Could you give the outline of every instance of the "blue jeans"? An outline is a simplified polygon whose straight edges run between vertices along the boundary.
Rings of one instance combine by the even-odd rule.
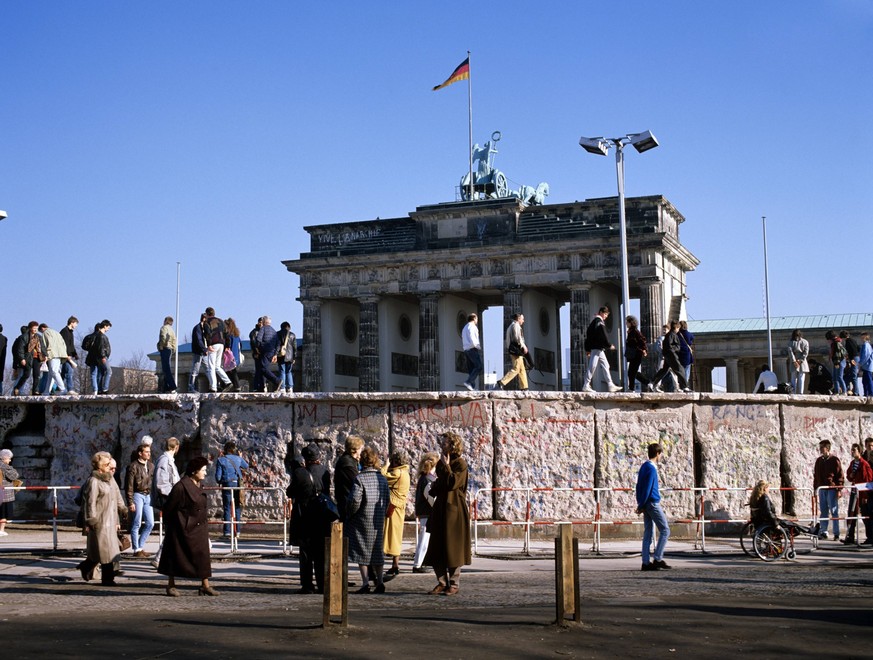
[[[873,372],[865,370],[862,371],[863,392],[864,396],[873,396]]]
[[[844,370],[843,375],[844,382],[846,385],[851,384],[853,385],[853,392],[855,396],[860,395],[861,389],[861,380],[859,376],[859,368],[857,364],[847,364]]]
[[[91,380],[93,392],[94,394],[101,393],[108,391],[112,372],[108,362],[91,367]]]
[[[224,519],[225,523],[223,533],[226,537],[231,535],[231,528],[230,521],[234,518],[238,524],[241,519],[240,490],[223,490],[221,491],[223,506]],[[226,485],[226,487],[236,488],[239,483],[235,481]],[[232,519],[231,512],[231,501],[233,501],[234,516]],[[239,530],[237,525],[237,535]]]
[[[481,350],[476,348],[472,348],[465,351],[465,354],[468,361],[469,374],[466,382],[471,386],[476,388],[478,379],[484,370]]]
[[[820,534],[827,534],[829,518],[832,519],[833,536],[839,537],[839,514],[838,493],[838,489],[824,489],[819,489],[818,500],[819,498]]]
[[[197,380],[201,367],[205,367],[207,363],[207,355],[199,355],[195,354],[193,357],[192,368],[189,379],[188,392],[198,392]]]
[[[279,362],[279,371],[280,387],[284,387],[289,392],[293,390],[293,386],[292,363],[288,362]]]
[[[658,532],[658,539],[652,559],[656,561],[662,561],[666,543],[670,534],[668,521],[659,503],[653,502],[647,502],[643,509],[644,521],[644,532],[642,544],[642,563],[646,564],[650,563],[650,551],[653,535],[653,528],[657,526]]]
[[[135,552],[143,549],[154,526],[154,513],[150,501],[150,495],[139,493],[134,493],[133,500],[136,510],[134,511],[130,529],[132,549]]]
[[[163,392],[170,392],[176,390],[177,388],[170,362],[172,351],[170,348],[165,348],[160,350],[160,354],[163,378]]]
[[[843,373],[847,362],[843,359],[842,361],[833,365],[832,374],[834,394],[846,394],[847,390],[845,382],[843,378]]]
[[[67,391],[75,391],[74,381],[75,371],[68,359],[62,363],[61,370],[61,375]]]

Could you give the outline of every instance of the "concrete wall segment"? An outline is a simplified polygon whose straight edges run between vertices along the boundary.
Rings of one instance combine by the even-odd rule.
[[[663,444],[664,453],[659,466],[659,474],[663,508],[669,517],[688,518],[694,516],[696,501],[692,491],[671,490],[694,488],[692,409],[694,405],[692,398],[660,397],[650,400],[632,394],[598,401],[596,405],[596,428],[595,449],[597,460],[597,486],[605,488],[634,488],[640,466],[647,460],[647,446],[654,441]],[[635,494],[631,492],[604,492],[602,499],[602,509],[609,512],[612,519],[637,520]]]
[[[563,491],[543,490],[526,492],[526,488],[592,488],[595,462],[594,441],[594,403],[569,395],[551,393],[528,397],[511,394],[494,395],[494,439],[495,487],[520,489],[515,491],[499,491],[495,492],[496,516],[499,520],[525,521],[528,498],[531,504],[531,518],[535,520],[556,519],[565,520],[592,519],[595,511],[594,493],[582,491]]]
[[[742,395],[711,397],[701,394],[699,404],[695,406],[694,430],[700,465],[700,487],[721,488],[747,488],[761,479],[767,480],[775,491],[781,484],[780,469],[780,457],[782,449],[780,406],[765,402],[757,403],[749,402],[749,397]],[[706,491],[705,508],[707,519],[744,519],[748,517],[749,491]],[[781,498],[777,496],[773,500],[778,513],[781,509]]]
[[[468,464],[468,487],[471,495],[484,488],[491,488],[494,459],[494,446],[492,442],[493,408],[490,400],[474,394],[445,392],[441,393],[419,393],[394,396],[390,403],[392,438],[391,449],[404,449],[410,457],[411,481],[411,495],[407,504],[407,515],[414,514],[414,488],[417,481],[417,465],[423,454],[429,451],[439,452],[438,435],[448,431],[454,431],[462,437],[465,449],[464,454]],[[491,518],[492,514],[492,499],[483,495],[477,499],[479,517]]]

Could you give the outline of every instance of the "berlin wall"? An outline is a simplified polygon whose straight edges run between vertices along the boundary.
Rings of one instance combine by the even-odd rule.
[[[250,465],[246,516],[275,515],[288,480],[287,466],[310,440],[320,444],[325,462],[332,467],[349,434],[360,435],[386,459],[389,452],[401,448],[409,454],[414,489],[417,462],[424,452],[437,449],[437,435],[451,429],[462,436],[470,469],[470,488],[479,518],[507,521],[525,520],[528,507],[534,520],[590,520],[598,503],[611,519],[634,519],[634,483],[649,442],[660,441],[666,450],[660,468],[665,510],[672,519],[696,517],[702,488],[706,487],[705,510],[707,519],[745,518],[748,493],[743,490],[762,477],[775,486],[801,489],[774,503],[780,511],[808,518],[812,512],[812,469],[821,439],[829,439],[844,466],[849,462],[851,444],[873,435],[873,398],[728,394],[616,394],[477,392],[340,394],[269,396],[253,394],[0,398],[0,444],[16,453],[13,463],[29,486],[80,485],[90,472],[90,455],[102,449],[117,457],[121,476],[143,434],[156,440],[156,459],[163,439],[173,434],[183,442],[179,466],[198,453],[214,462],[226,442],[233,439]],[[37,514],[49,505],[44,494],[19,494],[19,506]],[[72,495],[60,497],[60,511],[72,511]],[[406,514],[413,516],[412,492]],[[214,467],[206,484],[213,485]],[[219,517],[217,497],[213,514]]]

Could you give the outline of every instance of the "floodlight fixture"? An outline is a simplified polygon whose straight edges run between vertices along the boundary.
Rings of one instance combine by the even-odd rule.
[[[613,138],[590,138],[582,137],[579,141],[580,146],[588,152],[597,155],[607,155],[609,148],[614,145],[616,152],[616,170],[618,189],[619,227],[619,245],[621,260],[621,286],[622,292],[621,311],[619,318],[623,320],[629,312],[629,286],[627,240],[624,182],[624,147],[630,143],[640,154],[660,145],[652,133],[648,130],[640,133],[627,134],[623,137]],[[619,349],[619,361],[622,385],[625,390],[628,386],[627,371],[627,364],[624,358],[624,339],[623,334],[619,333],[618,341]]]
[[[632,146],[640,153],[642,153],[660,145],[653,134],[648,130],[644,132],[636,134],[629,134],[627,138]]]
[[[7,218],[8,216],[7,212],[3,210],[0,210],[0,221]]]
[[[591,138],[581,137],[579,141],[580,146],[588,152],[597,155],[607,155],[610,144],[602,137]]]

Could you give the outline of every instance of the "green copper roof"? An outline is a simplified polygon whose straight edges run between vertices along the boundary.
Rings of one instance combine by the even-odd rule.
[[[873,313],[856,313],[852,314],[834,314],[770,317],[771,330],[818,329],[829,329],[838,330],[853,328],[864,328],[873,329]],[[767,325],[765,317],[751,317],[753,318],[714,320],[688,320],[689,330],[693,333],[748,332],[766,331]]]

